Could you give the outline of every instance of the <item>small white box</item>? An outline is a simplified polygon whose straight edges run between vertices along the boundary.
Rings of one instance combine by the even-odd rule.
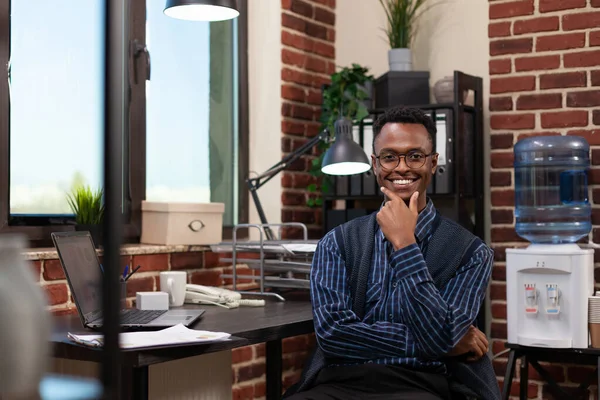
[[[220,243],[222,239],[223,215],[225,207],[224,203],[193,203],[159,202],[142,201],[142,224],[141,243],[163,245],[207,245]]]
[[[168,293],[164,292],[136,292],[136,308],[140,310],[169,310],[169,302]]]

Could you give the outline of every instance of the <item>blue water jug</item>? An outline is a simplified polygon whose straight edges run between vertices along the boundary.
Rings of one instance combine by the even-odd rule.
[[[590,165],[589,152],[589,144],[584,138],[576,136],[541,136],[523,139],[514,146],[515,192],[515,228],[518,235],[532,243],[556,244],[563,243],[573,243],[588,235],[591,230],[591,206],[588,199],[588,173]]]

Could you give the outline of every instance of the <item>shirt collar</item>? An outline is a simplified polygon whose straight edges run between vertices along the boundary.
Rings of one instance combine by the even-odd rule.
[[[430,234],[433,224],[434,219],[436,214],[436,210],[430,198],[428,196],[425,208],[419,212],[417,223],[415,229],[415,236],[418,242],[420,243]],[[383,241],[387,240],[384,236],[378,225],[377,227],[377,233]]]

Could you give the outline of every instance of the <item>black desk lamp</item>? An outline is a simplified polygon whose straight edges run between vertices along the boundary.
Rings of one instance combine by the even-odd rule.
[[[351,175],[363,173],[370,169],[370,165],[369,160],[364,151],[352,138],[352,121],[345,118],[340,118],[334,123],[335,137],[332,144],[326,152],[323,158],[321,169],[323,173],[330,175]],[[279,162],[270,168],[264,173],[252,178],[248,178],[246,181],[259,216],[261,224],[268,224],[267,219],[256,191],[280,172],[285,169],[301,156],[309,151],[317,144],[322,141],[327,143],[333,141],[327,129],[323,131],[309,141],[291,153],[286,156]],[[274,240],[273,234],[269,227],[265,225],[264,229],[267,240]]]

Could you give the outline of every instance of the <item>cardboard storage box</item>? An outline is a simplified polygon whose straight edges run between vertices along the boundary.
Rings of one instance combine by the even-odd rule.
[[[142,201],[142,226],[141,243],[165,245],[207,245],[220,243],[222,239],[223,214],[226,206],[222,203],[193,203],[159,202]]]

